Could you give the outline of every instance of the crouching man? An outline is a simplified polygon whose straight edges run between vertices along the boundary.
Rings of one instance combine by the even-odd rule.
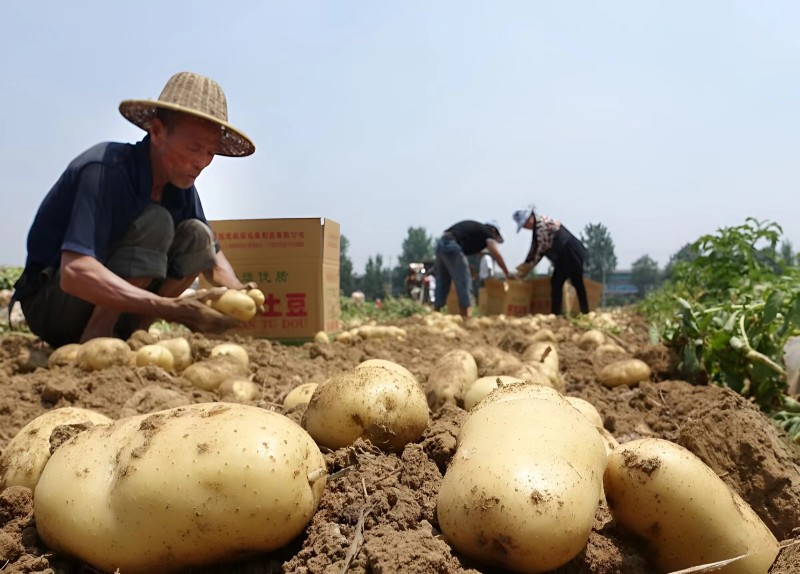
[[[236,325],[238,320],[219,314],[197,298],[178,298],[201,273],[215,286],[239,289],[243,287],[216,241],[204,214],[195,181],[216,155],[247,156],[256,151],[251,141],[227,122],[227,103],[220,86],[209,78],[186,72],[172,76],[157,100],[125,100],[118,107],[125,118],[148,132],[137,144],[107,143],[96,145],[73,160],[40,205],[28,235],[25,271],[15,286],[14,300],[19,300],[31,331],[54,347],[104,336],[124,337],[158,318],[182,324],[197,332],[222,332]]]

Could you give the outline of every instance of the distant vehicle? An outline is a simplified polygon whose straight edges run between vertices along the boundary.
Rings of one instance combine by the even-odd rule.
[[[406,280],[406,295],[412,299],[425,304],[431,304],[433,301],[433,285],[435,285],[434,272],[434,261],[428,262],[415,262],[408,265]]]

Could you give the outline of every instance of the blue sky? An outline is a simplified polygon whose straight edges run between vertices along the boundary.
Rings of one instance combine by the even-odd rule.
[[[513,233],[512,210],[532,202],[577,233],[589,222],[608,226],[622,268],[646,253],[663,265],[682,245],[721,226],[738,225],[748,216],[779,222],[796,250],[800,247],[800,3],[794,1],[613,1],[557,2],[511,1],[364,1],[118,2],[4,2],[0,8],[0,110],[0,199],[7,213],[0,231],[0,264],[22,264],[25,256],[25,236],[40,201],[72,158],[99,141],[136,141],[143,133],[120,117],[116,106],[125,98],[155,98],[172,72],[190,70],[215,78],[227,93],[230,121],[254,139],[258,152],[247,159],[217,158],[197,182],[209,219],[325,216],[341,222],[357,272],[377,252],[395,263],[408,226],[422,226],[435,235],[459,219],[498,219],[507,240],[502,250],[510,266],[524,259],[531,236]]]

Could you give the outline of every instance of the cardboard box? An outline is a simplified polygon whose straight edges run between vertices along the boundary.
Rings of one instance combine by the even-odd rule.
[[[495,279],[487,279],[484,283],[487,295],[486,310],[488,315],[524,316],[530,314],[530,306],[534,287],[532,281],[506,281]]]
[[[486,315],[493,315],[504,314],[510,316],[520,316],[528,314],[549,314],[551,310],[551,293],[549,277],[539,277],[529,280],[508,282],[492,279],[485,281],[488,296]],[[595,310],[599,305],[602,294],[602,284],[584,277],[584,281],[590,311]],[[569,283],[565,283],[562,309],[566,313],[579,313],[579,305],[575,290]],[[527,311],[522,313],[522,308],[525,304],[527,297]]]
[[[258,314],[250,324],[237,330],[242,334],[290,342],[310,341],[318,331],[334,332],[340,329],[339,269],[340,225],[328,218],[298,218],[291,219],[218,220],[209,222],[224,253],[242,282],[256,281],[266,297],[264,314]]]

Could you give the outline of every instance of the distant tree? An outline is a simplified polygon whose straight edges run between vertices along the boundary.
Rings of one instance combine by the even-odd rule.
[[[631,282],[637,287],[640,296],[644,296],[659,285],[660,276],[657,262],[648,255],[643,255],[632,264],[631,273]]]
[[[588,256],[586,264],[586,275],[590,278],[596,281],[604,282],[616,268],[617,264],[617,258],[615,254],[614,243],[607,228],[602,223],[596,224],[588,224],[581,235],[581,240],[585,246],[588,252]]]
[[[794,267],[797,263],[797,255],[794,253],[792,243],[788,240],[783,240],[780,245],[780,257],[784,264],[788,267]]]
[[[353,274],[353,263],[349,256],[349,241],[344,235],[340,235],[340,290],[343,295],[348,296],[354,291],[355,285]]]
[[[374,257],[369,257],[365,268],[365,272],[363,280],[363,288],[366,298],[372,300],[384,297],[384,281],[385,279],[383,267],[383,257],[379,254]]]
[[[664,269],[663,274],[664,279],[669,279],[672,275],[673,269],[676,264],[684,262],[690,262],[697,258],[697,254],[692,247],[692,243],[685,243],[677,252],[672,255]]]

